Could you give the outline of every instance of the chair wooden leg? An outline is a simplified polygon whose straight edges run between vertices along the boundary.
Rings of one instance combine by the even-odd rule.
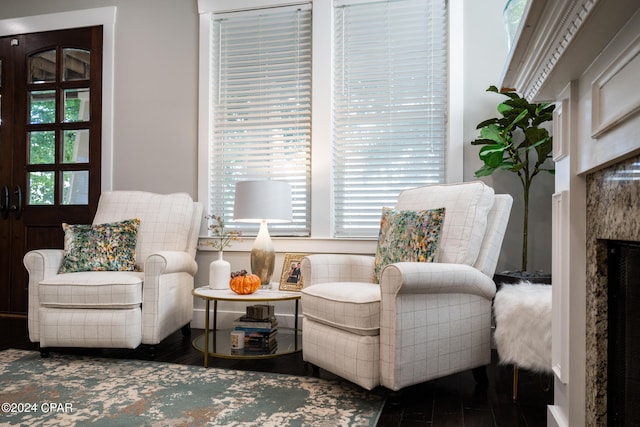
[[[157,349],[158,349],[157,345],[149,345],[147,351],[148,351],[148,355],[150,359],[155,359],[157,355]]]
[[[183,337],[188,338],[191,336],[191,323],[189,322],[181,328],[181,332],[183,336]]]
[[[489,381],[487,373],[486,366],[481,366],[472,369],[472,373],[475,381],[479,385],[483,386],[488,385]]]
[[[311,376],[318,378],[320,377],[320,369],[317,365],[310,363],[307,362],[309,366],[310,364],[311,370]]]
[[[389,391],[387,395],[387,402],[390,406],[397,407],[402,406],[404,401],[403,398],[404,390],[402,389],[397,391],[389,390]]]
[[[41,357],[43,358],[47,358],[50,356],[50,352],[48,348],[40,347],[39,349]]]
[[[513,371],[513,402],[517,402],[518,382],[518,367],[514,364]]]

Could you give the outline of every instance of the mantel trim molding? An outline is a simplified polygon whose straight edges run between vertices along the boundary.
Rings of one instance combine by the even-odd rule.
[[[501,80],[501,87],[514,89],[531,101],[552,101],[569,81],[579,78],[581,73],[590,65],[637,9],[635,2],[621,2],[617,0],[570,0],[566,1],[530,0],[519,27],[513,47],[508,56]]]

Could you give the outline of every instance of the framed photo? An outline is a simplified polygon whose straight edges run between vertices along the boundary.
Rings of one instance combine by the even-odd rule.
[[[301,291],[303,284],[303,280],[300,269],[300,263],[303,257],[309,254],[304,253],[286,253],[284,259],[281,278],[279,288],[279,290],[286,291]]]

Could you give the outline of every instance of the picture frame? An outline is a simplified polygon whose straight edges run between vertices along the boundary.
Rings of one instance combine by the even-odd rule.
[[[279,286],[279,290],[284,291],[301,291],[303,287],[303,279],[300,270],[300,262],[308,253],[286,253],[284,256],[281,278]]]

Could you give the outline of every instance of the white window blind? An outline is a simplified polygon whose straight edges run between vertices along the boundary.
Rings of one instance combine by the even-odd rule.
[[[447,0],[423,0],[355,1],[342,0],[333,2],[335,10],[333,122],[333,178],[335,237],[356,237],[377,236],[382,206],[394,206],[401,190],[421,185],[445,182],[445,159],[448,87],[448,50]]]
[[[223,217],[231,228],[240,229],[247,234],[257,233],[257,225],[232,223],[235,186],[237,181],[268,179],[287,181],[292,186],[293,222],[286,224],[273,224],[269,226],[271,235],[306,236],[310,234],[309,202],[310,182],[311,82],[311,7],[306,5],[219,14],[213,15],[212,48],[212,74],[213,89],[212,134],[210,148],[210,211]]]

